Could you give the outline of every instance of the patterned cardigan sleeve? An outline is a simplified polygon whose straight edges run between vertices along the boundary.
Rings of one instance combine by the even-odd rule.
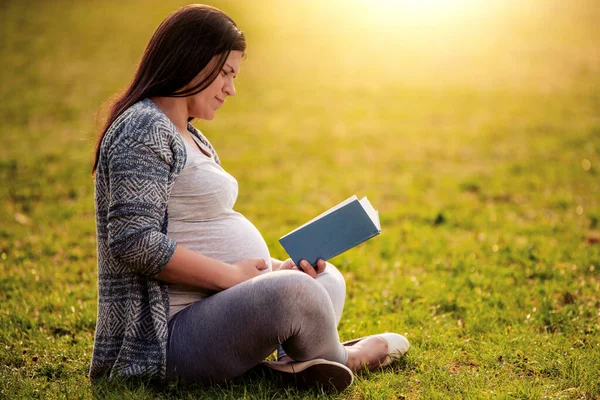
[[[169,178],[172,167],[169,162],[168,146],[153,146],[146,141],[125,135],[121,137],[117,146],[113,146],[108,156],[108,246],[111,256],[133,272],[153,276],[162,271],[171,258],[175,250],[176,242],[167,236],[167,206],[169,194]]]

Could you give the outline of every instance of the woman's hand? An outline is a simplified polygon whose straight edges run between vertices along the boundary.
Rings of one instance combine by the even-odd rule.
[[[267,270],[268,266],[264,259],[260,258],[251,258],[247,259],[239,260],[231,265],[235,267],[236,271],[235,277],[237,282],[234,284],[238,284],[255,277],[260,275],[260,271]]]
[[[172,283],[182,283],[188,285],[211,290],[218,292],[224,290],[255,277],[268,268],[267,262],[263,259],[259,258],[244,259],[231,264],[219,261],[203,255],[177,244],[176,249],[171,259],[161,272],[155,276],[158,279]]]
[[[305,260],[301,260],[300,264],[300,268],[294,263],[292,259],[288,258],[288,259],[282,262],[278,270],[292,270],[301,271],[305,273],[314,278],[319,274],[325,271],[326,267],[326,263],[323,259],[318,259],[316,269],[312,266]]]

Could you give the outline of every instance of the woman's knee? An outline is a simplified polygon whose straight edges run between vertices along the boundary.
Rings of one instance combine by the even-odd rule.
[[[341,272],[331,263],[327,262],[327,266],[324,272],[316,277],[319,280],[325,280],[337,286],[345,292],[346,288],[345,278]]]
[[[334,303],[341,303],[342,308],[346,293],[346,285],[344,277],[341,273],[334,265],[327,263],[327,267],[325,271],[317,276],[317,282],[321,284],[326,290]]]
[[[275,273],[271,289],[275,293],[272,293],[274,301],[276,299],[281,307],[291,307],[295,309],[302,307],[306,307],[313,310],[329,300],[329,296],[325,289],[313,278],[303,273],[295,271],[280,271]]]
[[[325,271],[317,277],[317,281],[325,288],[330,298],[335,313],[336,323],[339,323],[343,312],[346,294],[346,285],[344,277],[338,269],[333,265],[327,262],[327,267]]]

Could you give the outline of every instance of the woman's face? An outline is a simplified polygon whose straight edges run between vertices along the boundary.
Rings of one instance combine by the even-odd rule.
[[[234,96],[236,93],[234,85],[234,79],[237,75],[239,71],[242,57],[242,51],[231,51],[222,69],[216,79],[204,90],[192,96],[186,97],[187,101],[188,114],[191,117],[209,120],[213,119],[217,110],[223,105],[228,96]],[[214,58],[204,70],[212,69],[217,58]],[[200,76],[205,72],[203,71]]]

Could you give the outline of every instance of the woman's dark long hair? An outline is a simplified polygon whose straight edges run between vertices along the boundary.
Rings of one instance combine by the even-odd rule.
[[[158,27],[148,44],[133,79],[124,91],[113,103],[105,124],[97,140],[92,175],[98,167],[101,143],[108,129],[125,110],[142,99],[155,96],[176,97],[185,97],[197,94],[208,87],[218,75],[231,51],[245,51],[246,45],[244,36],[232,19],[219,9],[205,5],[196,4],[183,7],[169,15]],[[211,61],[216,56],[214,68],[199,82],[186,88]]]

